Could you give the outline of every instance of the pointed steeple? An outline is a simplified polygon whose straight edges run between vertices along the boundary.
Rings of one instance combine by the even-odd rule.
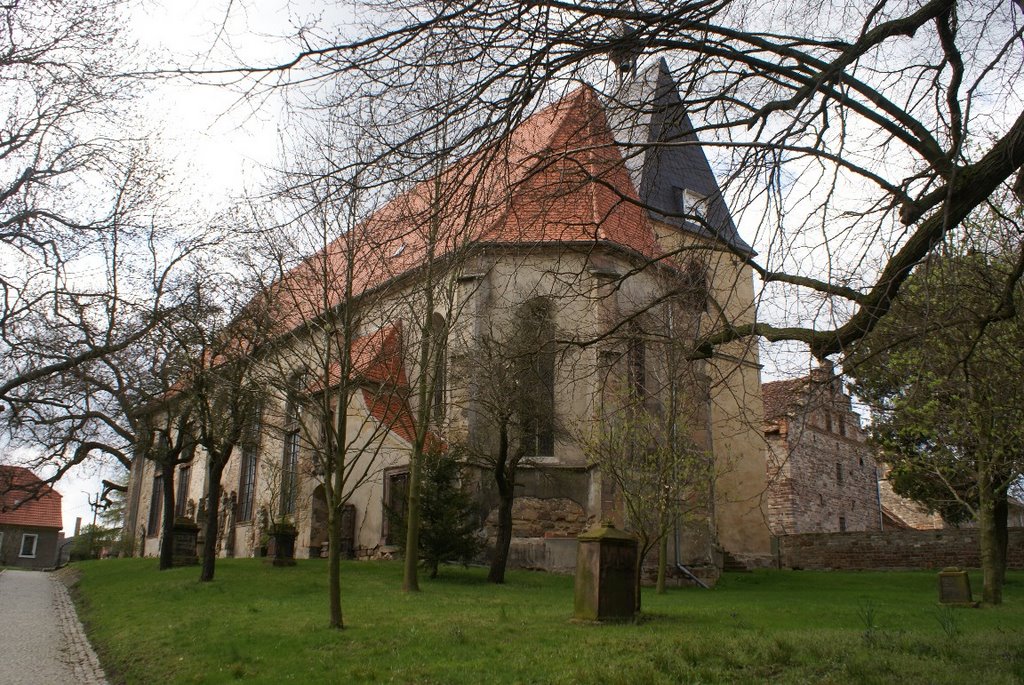
[[[675,82],[663,57],[654,64],[622,82],[618,89],[605,103],[608,120],[641,199],[653,218],[700,236],[715,238],[742,252],[753,253],[752,249],[739,236],[716,180],[691,123]],[[682,218],[683,202],[686,197],[703,198],[707,205],[707,222],[712,228]]]

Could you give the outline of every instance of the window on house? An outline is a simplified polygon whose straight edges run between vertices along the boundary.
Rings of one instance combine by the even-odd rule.
[[[846,532],[847,528],[846,519],[844,516],[839,516],[839,532]]]
[[[846,436],[846,428],[845,417],[843,414],[839,414],[838,419],[838,428],[840,436]]]
[[[825,428],[827,432],[831,433],[833,430],[833,426],[832,417],[831,413],[827,412],[825,414]]]
[[[27,558],[35,558],[37,549],[38,535],[25,533],[22,537],[20,552],[18,557]]]
[[[434,354],[432,412],[433,421],[439,424],[444,419],[445,411],[447,344],[447,324],[444,317],[438,313],[434,313],[431,320],[431,333],[434,343]]]
[[[843,468],[841,463],[837,462],[836,465],[836,481],[838,485],[842,485],[844,481],[844,477]]]
[[[188,493],[190,485],[191,472],[192,468],[191,463],[180,466],[178,474],[178,479],[175,509],[175,515],[179,517],[185,516],[188,498]]]
[[[536,298],[523,304],[517,313],[517,323],[521,328],[523,348],[518,387],[523,396],[513,399],[519,405],[524,452],[525,456],[553,456],[554,452],[555,370],[554,316],[552,304],[547,298]]]
[[[390,545],[400,544],[395,526],[392,522],[405,521],[407,513],[408,483],[408,472],[398,472],[387,475],[385,480],[384,517],[385,544]]]
[[[162,492],[163,488],[162,481],[162,475],[157,475],[153,477],[150,506],[147,524],[147,534],[150,538],[159,535],[159,531],[162,519]]]

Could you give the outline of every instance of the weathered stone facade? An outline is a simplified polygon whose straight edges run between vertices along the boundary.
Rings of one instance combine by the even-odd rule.
[[[774,536],[808,533],[879,530],[881,526],[877,465],[866,443],[866,432],[861,428],[859,415],[852,410],[850,396],[844,392],[840,378],[833,375],[830,368],[822,368],[803,378],[764,384],[766,437],[768,456],[768,501],[769,523]]]
[[[625,369],[631,344],[708,333],[722,325],[751,323],[755,317],[752,272],[737,255],[751,249],[740,240],[700,145],[665,146],[660,160],[651,151],[623,160],[616,151],[623,138],[646,145],[654,127],[675,126],[669,133],[696,143],[668,70],[660,65],[638,79],[637,97],[660,98],[658,107],[633,108],[649,117],[625,133],[594,93],[584,89],[526,120],[508,144],[519,161],[506,173],[519,174],[547,148],[573,161],[565,167],[540,164],[537,176],[520,179],[509,197],[494,188],[502,207],[487,209],[485,220],[506,217],[498,230],[482,220],[471,258],[444,265],[430,300],[446,334],[441,370],[423,369],[416,352],[422,339],[425,299],[413,273],[423,265],[423,247],[409,237],[410,218],[394,208],[417,198],[399,197],[368,222],[397,213],[402,233],[366,257],[400,261],[392,280],[382,280],[361,313],[360,336],[394,335],[391,357],[375,361],[400,369],[404,385],[384,403],[372,394],[380,383],[354,394],[346,407],[351,455],[371,461],[368,478],[351,494],[353,554],[361,558],[393,554],[385,508],[402,491],[419,399],[409,381],[436,373],[446,378],[432,399],[444,411],[428,425],[443,441],[487,443],[486,423],[472,379],[460,383],[457,372],[486,332],[506,327],[516,309],[541,298],[551,309],[550,328],[559,338],[590,342],[561,348],[551,374],[553,422],[564,427],[524,461],[516,477],[512,565],[565,569],[578,533],[616,511],[614,492],[585,451],[579,433],[600,422],[608,388],[637,369]],[[699,424],[688,427],[715,462],[714,506],[680,524],[672,536],[671,557],[685,564],[716,566],[719,545],[749,564],[769,564],[772,554],[762,503],[766,477],[757,340],[731,342],[710,359],[692,362],[694,383],[686,391],[701,408]],[[258,456],[252,506],[245,513],[246,449],[239,449],[222,476],[227,495],[221,555],[248,556],[258,553],[264,528],[281,497],[273,479],[288,451],[286,398],[273,396],[252,453]],[[322,495],[309,443],[297,444],[299,479],[292,522],[298,529],[297,556],[315,556],[323,545]],[[158,529],[145,524],[158,500],[151,495],[155,474],[152,464],[137,464],[132,475],[130,525],[137,536],[145,530],[144,554],[156,554]],[[497,497],[492,475],[483,469],[471,477],[484,535],[492,538]],[[715,233],[677,217],[679,188],[693,188],[707,199],[708,220],[720,223]],[[669,370],[648,349],[640,364],[641,384],[653,387]],[[194,501],[197,518],[202,510],[203,454],[197,453],[185,498]],[[309,359],[318,341],[296,334],[281,355]],[[645,210],[621,198],[631,197],[664,211]],[[465,222],[465,211],[451,207],[457,226]],[[588,171],[582,179],[566,175],[579,167]],[[624,322],[641,321],[638,334]],[[650,405],[662,402],[651,390]],[[515,151],[524,141],[534,147]]]
[[[921,504],[898,495],[894,492],[892,486],[887,477],[888,473],[888,467],[882,463],[878,485],[883,513],[883,530],[913,529],[918,530],[936,530],[946,527],[941,515],[936,512],[930,512]]]

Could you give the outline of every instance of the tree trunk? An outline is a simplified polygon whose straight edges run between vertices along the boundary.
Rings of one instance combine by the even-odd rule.
[[[332,505],[328,507],[328,537],[329,543],[328,564],[329,586],[329,627],[336,629],[344,629],[343,616],[341,604],[340,574],[341,550],[341,529],[342,509]]]
[[[200,582],[208,582],[213,580],[215,570],[219,512],[221,492],[221,478],[223,466],[216,468],[212,466],[212,456],[210,456],[207,471],[207,495],[208,505],[207,518],[204,524],[205,536],[202,554]]]
[[[667,563],[668,541],[667,535],[662,535],[659,541],[658,550],[658,559],[656,592],[663,595],[666,591],[666,577]]]
[[[982,598],[985,603],[997,605],[1002,603],[1002,580],[1004,573],[1005,555],[1001,553],[1000,538],[996,514],[997,508],[996,504],[997,496],[993,491],[988,474],[979,479],[978,527],[980,536],[981,560],[983,579],[983,589]]]
[[[421,450],[414,447],[409,466],[408,499],[406,529],[406,537],[403,580],[402,592],[419,592],[418,575],[418,561],[420,514],[420,478]]]
[[[995,521],[996,539],[998,554],[998,565],[997,569],[1000,589],[1004,585],[1007,565],[1008,547],[1008,525],[1009,503],[1007,489],[1001,489],[997,491],[994,510],[995,514]]]
[[[496,546],[488,574],[488,581],[492,583],[501,584],[505,582],[505,575],[509,553],[512,534],[512,511],[514,500],[514,486],[510,485],[506,478],[498,479],[499,495],[498,524]]]
[[[163,517],[161,525],[161,541],[159,561],[159,570],[166,570],[173,567],[173,529],[175,513],[174,480],[174,466],[163,467],[162,487],[163,493]]]
[[[499,496],[498,523],[495,552],[492,558],[487,580],[492,583],[501,584],[505,582],[505,574],[512,534],[512,509],[514,501],[515,473],[514,469],[509,466],[509,443],[507,426],[502,425],[499,432],[498,458],[496,462],[494,473]]]
[[[647,540],[641,539],[638,545],[636,563],[634,573],[635,613],[640,614],[642,607],[641,588],[642,570],[649,548],[649,544]]]
[[[333,438],[326,447],[333,458],[329,462],[333,470],[325,474],[325,495],[328,501],[328,564],[329,586],[329,627],[341,630],[344,626],[341,598],[340,576],[341,560],[341,528],[345,503],[347,499],[344,495],[346,471],[345,445],[347,444],[347,402],[349,395],[347,384],[343,384],[339,390],[337,402],[332,412],[326,402],[330,401],[325,396],[325,404],[328,408],[325,412],[327,424],[325,434]],[[348,368],[347,352],[342,352],[341,356],[343,368]],[[350,343],[347,339],[345,343],[347,350]],[[343,377],[348,378],[348,371]]]

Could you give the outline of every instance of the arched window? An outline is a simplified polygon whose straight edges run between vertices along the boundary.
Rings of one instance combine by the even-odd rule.
[[[281,472],[281,516],[290,516],[295,513],[298,485],[298,468],[302,411],[299,395],[300,389],[304,388],[304,373],[295,373],[292,377],[289,387],[285,410],[284,433],[284,447]]]
[[[251,521],[253,516],[256,470],[258,459],[262,418],[262,403],[258,403],[254,406],[242,435],[240,471],[236,517],[238,521]]]
[[[523,343],[521,350],[513,350],[521,356],[519,391],[521,395],[516,401],[520,409],[525,456],[554,456],[555,398],[555,332],[553,303],[547,298],[534,298],[521,305],[516,316],[517,335]]]
[[[432,396],[432,418],[435,423],[441,423],[445,415],[445,401],[447,386],[447,347],[448,327],[444,316],[436,312],[431,316],[430,333],[433,342]]]

